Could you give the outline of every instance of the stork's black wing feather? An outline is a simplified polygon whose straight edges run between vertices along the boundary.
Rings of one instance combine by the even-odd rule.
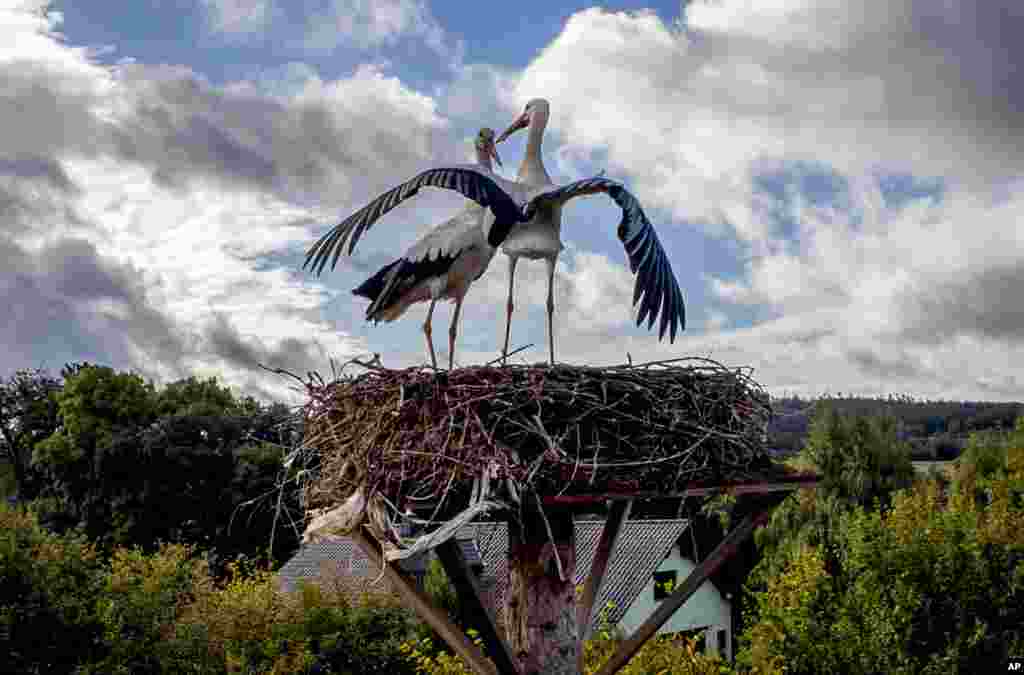
[[[521,206],[493,180],[486,174],[472,167],[439,167],[425,171],[412,179],[380,195],[363,208],[350,216],[329,231],[311,247],[307,254],[303,268],[310,267],[317,275],[321,274],[330,257],[332,270],[347,242],[349,255],[363,233],[382,217],[401,203],[417,194],[421,187],[431,187],[453,190],[461,193],[464,197],[492,210],[498,223],[514,223],[523,221]]]
[[[410,260],[403,257],[383,267],[373,276],[352,292],[356,295],[369,298],[369,293],[363,292],[368,286],[375,292],[366,311],[366,320],[378,321],[382,313],[403,299],[405,293],[422,281],[434,277],[443,277],[463,252],[459,251],[453,255],[439,254],[434,258],[427,257],[421,260]]]
[[[637,198],[616,181],[601,176],[574,182],[534,196],[524,208],[524,215],[528,220],[543,202],[565,202],[575,197],[602,192],[606,193],[622,208],[623,216],[616,232],[627,253],[631,270],[636,277],[633,304],[640,302],[637,319],[638,327],[648,318],[648,328],[652,327],[660,314],[659,341],[669,330],[670,342],[674,342],[677,331],[685,329],[685,306],[681,291],[666,254],[653,227],[644,213]]]

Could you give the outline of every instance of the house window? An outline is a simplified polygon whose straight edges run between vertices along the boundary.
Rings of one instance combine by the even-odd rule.
[[[677,577],[677,573],[674,569],[669,571],[662,571],[654,572],[653,576],[654,582],[654,601],[660,601],[670,596],[675,588]]]

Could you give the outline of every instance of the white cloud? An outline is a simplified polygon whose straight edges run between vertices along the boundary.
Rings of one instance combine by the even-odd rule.
[[[310,49],[328,51],[347,42],[363,48],[384,44],[392,44],[400,37],[416,37],[421,39],[430,47],[440,52],[443,48],[444,33],[423,0],[335,0],[322,10],[310,13],[306,20],[306,33],[303,37],[303,45]]]
[[[393,45],[401,39],[416,39],[440,55],[454,55],[459,46],[449,47],[446,43],[446,35],[424,0],[331,0],[327,2],[287,2],[283,0],[202,0],[210,33],[231,41],[271,40],[283,46],[308,52],[329,52],[339,47],[368,48]]]
[[[761,322],[722,334],[694,335],[692,324],[683,347],[755,364],[768,384],[805,392],[833,390],[891,391],[900,387],[920,393],[997,398],[1024,396],[1003,374],[1024,340],[1024,308],[1009,291],[1024,284],[1024,244],[1018,228],[1024,196],[1019,178],[1024,172],[1022,87],[1007,89],[1005,83],[1020,81],[1011,64],[1023,57],[1017,43],[1006,40],[1008,25],[1021,25],[1022,12],[1001,2],[969,13],[964,5],[908,1],[876,5],[800,0],[764,3],[707,0],[689,3],[680,24],[667,27],[654,13],[613,13],[594,8],[573,14],[562,33],[527,66],[516,87],[517,106],[538,95],[552,99],[552,136],[565,142],[558,150],[565,171],[605,150],[610,173],[626,177],[644,203],[700,224],[710,237],[735,235],[747,253],[741,274],[724,277],[709,269],[706,329],[752,309]],[[935,194],[891,202],[883,182],[892,174],[907,174],[924,184],[939,176]],[[613,354],[624,341],[604,336],[602,344],[583,340],[574,353]],[[800,182],[803,174],[840,184],[835,195],[822,195],[824,187]],[[760,186],[766,177],[782,184],[779,189]],[[675,350],[659,345],[655,353],[664,357]]]
[[[698,269],[708,284],[703,307],[689,304],[687,332],[672,346],[633,326],[632,276],[619,259],[572,248],[556,268],[556,349],[560,358],[577,363],[616,363],[699,354],[757,368],[756,377],[774,389],[798,393],[907,391],[926,396],[1003,399],[1024,397],[1024,382],[1009,375],[1024,342],[1024,235],[1018,225],[1024,213],[1019,76],[1008,65],[1022,60],[1004,34],[1021,18],[1012,6],[994,23],[992,7],[904,1],[866,8],[836,3],[779,0],[771,3],[693,2],[680,25],[667,27],[654,15],[581,11],[520,75],[482,63],[466,68],[430,96],[412,90],[382,66],[361,66],[351,77],[326,82],[310,64],[295,61],[251,81],[217,87],[186,67],[98,64],[93,51],[63,44],[58,17],[41,2],[0,7],[0,126],[16,130],[0,149],[0,301],[17,319],[13,330],[0,334],[1,367],[11,368],[67,357],[97,359],[162,378],[213,372],[250,391],[285,395],[288,384],[253,368],[257,362],[301,372],[353,354],[381,350],[389,367],[424,362],[419,307],[402,323],[368,328],[347,289],[402,250],[423,230],[448,218],[459,197],[425,193],[387,217],[323,284],[296,270],[306,246],[339,216],[433,162],[462,161],[479,124],[501,128],[529,97],[548,96],[554,108],[545,161],[571,178],[597,163],[628,182],[651,215],[659,208],[718,237],[735,237],[739,270]],[[424,3],[334,4],[320,11],[328,28],[306,47],[389,44],[403,36],[443,44],[444,35]],[[462,317],[458,363],[492,360],[502,337],[508,262],[500,254],[469,295]],[[533,342],[527,362],[546,359],[545,266],[524,261],[518,268],[512,346]],[[246,15],[239,1],[218,4],[224,30],[246,38],[275,36],[265,18],[293,8],[267,2]],[[895,199],[886,184],[892,174],[907,174],[918,192]],[[673,224],[658,213],[659,232],[671,255],[701,255],[672,248]],[[447,305],[434,313],[438,327],[451,315]],[[568,221],[586,220],[582,207],[567,213]],[[312,36],[300,22],[300,42]]]
[[[0,210],[7,224],[0,238],[0,292],[19,317],[18,328],[0,337],[4,369],[85,357],[160,378],[215,371],[229,383],[252,393],[293,397],[285,381],[258,370],[257,362],[302,373],[327,367],[327,356],[343,358],[367,351],[365,341],[329,320],[323,309],[335,293],[297,269],[303,250],[341,210],[355,208],[373,191],[393,184],[396,172],[410,175],[436,155],[448,157],[463,149],[459,140],[446,138],[447,121],[436,113],[436,103],[372,66],[360,67],[350,78],[324,82],[310,69],[298,69],[290,86],[272,93],[251,82],[215,87],[188,68],[125,63],[110,68],[94,62],[88,50],[66,47],[55,32],[59,17],[42,15],[41,7],[2,11],[0,29],[11,42],[29,47],[23,56],[0,49],[0,78],[11,85],[0,91],[0,122],[17,130],[0,149]],[[359,273],[366,265],[364,258],[342,261],[341,274]]]
[[[573,14],[560,35],[525,69],[517,88],[519,103],[542,94],[553,98],[553,124],[571,146],[606,147],[613,167],[632,173],[646,197],[684,217],[718,220],[749,198],[741,191],[752,165],[765,159],[816,160],[845,173],[862,173],[880,166],[974,182],[1024,170],[1020,93],[965,80],[966,69],[983,70],[980,61],[998,35],[981,34],[989,25],[976,19],[979,34],[959,36],[960,43],[933,44],[920,32],[930,28],[926,3],[903,2],[865,8],[855,3],[793,2],[691,2],[684,25],[670,28],[652,13],[611,13],[595,8]],[[990,71],[1013,77],[1008,53],[990,64]],[[807,45],[806,35],[828,42],[828,49]],[[776,24],[787,27],[778,33],[770,28]],[[982,14],[999,13],[990,6]],[[841,10],[843,21],[832,21]]]
[[[233,39],[244,38],[262,32],[268,28],[274,12],[274,7],[271,0],[199,0],[205,12],[209,30],[214,33],[223,35]]]

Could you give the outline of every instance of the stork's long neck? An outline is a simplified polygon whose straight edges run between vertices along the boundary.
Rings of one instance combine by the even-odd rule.
[[[541,153],[541,146],[547,120],[539,116],[531,119],[530,125],[528,129],[528,137],[525,155],[518,172],[518,179],[522,182],[532,185],[542,185],[551,184],[552,182],[543,164]]]

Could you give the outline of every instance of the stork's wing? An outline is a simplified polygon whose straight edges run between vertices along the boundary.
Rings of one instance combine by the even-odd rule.
[[[303,268],[310,267],[318,276],[334,253],[330,264],[333,270],[347,240],[349,255],[363,233],[384,215],[401,203],[417,194],[421,187],[432,187],[457,191],[467,198],[484,207],[492,210],[498,222],[516,223],[523,220],[521,205],[515,199],[515,188],[513,183],[472,165],[430,169],[377,197],[366,206],[350,216],[329,231],[313,245],[307,254]]]
[[[634,307],[643,295],[637,318],[638,327],[647,317],[649,330],[660,315],[659,341],[669,328],[670,342],[674,342],[677,329],[681,332],[685,327],[685,307],[682,294],[665,252],[651,224],[644,213],[638,200],[618,182],[602,177],[596,177],[575,182],[539,193],[532,193],[523,213],[528,220],[542,203],[563,203],[575,197],[603,192],[607,194],[622,208],[623,216],[617,231],[627,253],[632,271],[636,277],[633,301]]]

